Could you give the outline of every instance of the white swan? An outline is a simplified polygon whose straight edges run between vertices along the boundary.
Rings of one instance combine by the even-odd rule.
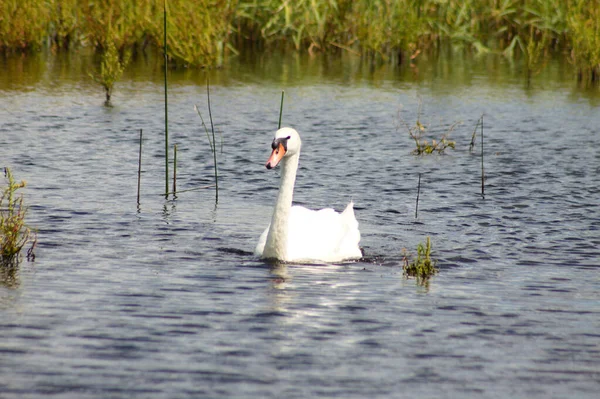
[[[272,143],[273,151],[266,164],[267,170],[275,167],[281,162],[282,167],[280,188],[270,224],[261,236],[255,250],[255,255],[265,258],[289,262],[313,263],[318,262],[338,262],[343,260],[358,259],[362,257],[362,253],[359,247],[360,234],[355,216],[352,201],[341,214],[329,208],[315,211],[299,206],[292,206],[292,199],[299,159],[301,144],[300,137],[296,130],[286,127],[278,130]]]

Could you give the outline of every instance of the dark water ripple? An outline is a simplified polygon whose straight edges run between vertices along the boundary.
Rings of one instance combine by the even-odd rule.
[[[123,81],[117,106],[105,110],[95,94],[67,91],[50,96],[45,91],[9,92],[12,103],[1,110],[0,159],[27,183],[30,223],[38,228],[37,262],[23,264],[11,284],[0,285],[0,368],[2,397],[128,398],[221,397],[595,397],[600,386],[600,281],[596,275],[600,264],[599,157],[600,139],[593,127],[600,125],[597,109],[559,90],[528,96],[514,88],[476,87],[464,99],[460,93],[410,85],[401,89],[393,84],[348,86],[325,82],[286,87],[285,123],[299,128],[304,144],[295,201],[313,208],[332,206],[340,211],[350,199],[355,202],[366,256],[363,261],[337,265],[270,265],[251,257],[254,244],[269,220],[279,172],[264,170],[280,87],[251,81],[213,87],[214,114],[223,136],[224,152],[220,155],[220,201],[216,207],[212,189],[181,193],[176,200],[164,200],[161,124],[161,86]],[[186,83],[172,88],[172,141],[178,143],[179,187],[183,189],[212,184],[212,157],[192,105],[203,100],[203,88]],[[464,126],[452,133],[458,148],[445,156],[413,157],[412,143],[398,126],[397,113],[400,106],[413,118],[418,104],[417,91],[424,101],[424,115],[443,124],[462,119]],[[441,272],[424,287],[402,278],[402,247],[411,250],[429,234]],[[483,111],[486,116],[486,196],[480,196],[480,157],[468,151],[472,128]],[[143,195],[139,209],[135,202],[138,129],[145,129]],[[418,172],[422,174],[418,219],[414,214]]]

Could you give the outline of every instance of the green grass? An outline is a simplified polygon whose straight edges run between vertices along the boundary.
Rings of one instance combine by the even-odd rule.
[[[416,120],[412,126],[403,119],[400,112],[398,114],[400,122],[406,129],[410,137],[415,143],[415,148],[412,153],[416,155],[423,155],[436,153],[439,154],[443,154],[447,148],[455,149],[456,142],[448,138],[450,134],[460,122],[454,122],[438,140],[434,139],[429,140],[425,138],[428,133],[429,127],[421,122],[422,108],[422,103],[419,101]]]
[[[427,236],[425,244],[419,243],[417,247],[417,254],[416,258],[408,254],[406,250],[403,251],[403,273],[406,278],[415,278],[419,284],[425,284],[431,276],[435,275],[439,271],[435,266],[436,262],[431,257],[431,241],[429,236]]]
[[[25,219],[27,212],[27,208],[24,204],[23,195],[18,193],[20,189],[24,188],[26,184],[24,181],[16,182],[9,168],[5,168],[6,187],[4,188],[0,197],[0,266],[4,267],[18,265],[21,251],[26,244],[32,242],[31,252],[36,243],[35,235],[27,225]]]
[[[374,61],[403,63],[417,59],[424,52],[437,51],[447,45],[479,53],[494,52],[522,62],[524,73],[534,75],[542,69],[550,55],[568,58],[575,66],[575,74],[580,80],[599,81],[600,70],[600,0],[296,0],[169,0],[167,4],[169,23],[168,41],[170,64],[177,66],[212,67],[221,65],[226,56],[248,47],[255,49],[284,48],[299,51],[337,53],[347,51],[360,54]],[[161,47],[163,31],[162,16],[163,0],[141,0],[134,2],[127,0],[0,0],[0,49],[6,52],[34,50],[48,44],[57,49],[92,46],[102,53],[112,41],[122,58],[126,49],[133,51],[143,50],[148,44]]]
[[[100,69],[98,73],[90,74],[93,79],[103,87],[105,94],[105,106],[111,106],[112,104],[111,100],[115,83],[116,83],[123,73],[126,67],[129,62],[131,53],[128,49],[124,50],[122,55],[119,54],[114,41],[110,40],[106,44],[106,48],[103,49],[101,57]]]

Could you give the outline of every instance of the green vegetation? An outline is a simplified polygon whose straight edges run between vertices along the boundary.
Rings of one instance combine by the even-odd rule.
[[[431,244],[430,237],[427,235],[425,244],[419,243],[417,247],[417,255],[416,259],[410,256],[404,248],[403,253],[403,275],[408,278],[412,277],[416,278],[419,284],[425,284],[431,276],[435,275],[439,271],[435,266],[435,261],[431,259]]]
[[[405,121],[399,113],[399,118],[400,122],[407,130],[410,137],[415,141],[415,149],[413,150],[413,154],[418,155],[430,154],[434,153],[443,154],[447,148],[455,148],[456,143],[448,138],[449,135],[460,122],[456,122],[449,127],[439,140],[433,139],[429,140],[423,138],[427,132],[428,127],[421,122],[422,106],[421,100],[419,103],[417,114],[417,118],[415,124],[411,126]]]
[[[97,74],[90,74],[94,80],[101,84],[105,91],[105,106],[111,106],[111,98],[115,82],[121,77],[130,58],[130,50],[125,50],[123,56],[120,56],[113,40],[107,42],[107,47],[102,51],[100,67],[100,72]]]
[[[32,252],[36,242],[35,235],[26,224],[25,220],[27,209],[24,205],[23,200],[23,195],[18,195],[17,191],[25,186],[25,181],[16,182],[9,168],[5,168],[4,172],[7,182],[7,186],[2,192],[0,199],[0,267],[13,266],[18,265],[21,249],[29,242],[33,243],[27,257],[33,256]]]
[[[579,80],[600,81],[600,0],[337,0],[166,0],[169,28],[168,43],[171,66],[219,67],[227,53],[236,53],[245,48],[262,49],[276,47],[312,52],[318,51],[333,52],[348,51],[362,55],[374,61],[400,63],[418,58],[423,52],[437,51],[448,45],[481,53],[494,52],[522,61],[524,72],[529,76],[541,70],[550,55],[566,56],[575,66]],[[149,44],[161,47],[163,31],[162,15],[164,0],[106,0],[0,0],[0,50],[7,52],[35,50],[49,43],[54,50],[90,45],[103,54],[113,42],[122,60],[126,50],[135,51],[142,50]]]

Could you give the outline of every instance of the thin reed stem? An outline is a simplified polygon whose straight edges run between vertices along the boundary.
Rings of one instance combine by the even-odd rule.
[[[167,21],[166,0],[163,0],[163,11],[164,39],[163,46],[164,44],[164,79],[165,119],[165,196],[168,196],[169,188],[169,146],[168,123],[168,84],[167,79],[168,65],[168,61],[167,34]]]
[[[140,202],[141,180],[142,155],[142,146],[143,130],[141,129],[140,128],[139,147],[138,168],[138,174],[137,195],[137,203],[139,206]]]
[[[485,178],[484,167],[484,122],[483,115],[482,113],[481,122],[481,194],[483,198],[485,198],[484,185]]]
[[[472,153],[475,143],[477,130],[480,124],[483,117],[483,113],[482,116],[480,119],[479,118],[474,128],[474,130],[472,134],[471,141],[469,147],[469,152]]]
[[[218,169],[217,164],[216,145],[214,127],[212,116],[211,106],[210,99],[210,89],[209,80],[207,76],[207,97],[209,117],[211,126],[212,138],[212,144],[214,163],[215,188],[215,203],[218,203]]]
[[[282,114],[284,98],[284,94],[285,94],[284,90],[282,90],[281,97],[280,109],[279,116],[278,129],[280,129],[281,128]]]
[[[415,219],[417,219],[418,215],[418,208],[420,192],[421,173],[419,173],[418,176],[418,187],[416,200],[415,215]]]
[[[176,186],[177,182],[177,144],[174,144],[174,148],[173,175],[173,187],[172,192],[175,197],[177,192]]]

